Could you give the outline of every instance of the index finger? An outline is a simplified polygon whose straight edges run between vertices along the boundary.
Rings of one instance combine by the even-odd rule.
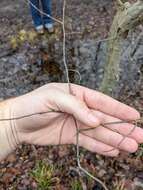
[[[88,89],[90,88],[83,87],[76,85],[72,85],[72,90],[78,94],[78,96],[84,100],[88,107],[93,109],[98,110],[109,115],[116,117],[122,120],[132,121],[140,118],[140,116],[139,112],[135,109],[116,100],[100,92],[98,92],[94,90]]]

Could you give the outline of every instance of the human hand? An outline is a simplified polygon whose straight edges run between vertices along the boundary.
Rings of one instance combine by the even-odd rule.
[[[33,113],[40,113],[45,112],[45,114],[39,114],[29,117],[11,121],[11,127],[12,127],[17,140],[20,143],[25,143],[39,145],[56,145],[60,143],[63,144],[76,144],[76,128],[74,118],[77,122],[80,130],[92,127],[96,129],[80,133],[79,138],[79,145],[84,147],[90,151],[109,156],[117,156],[120,149],[129,152],[136,152],[139,143],[143,142],[143,130],[137,127],[135,129],[121,144],[119,148],[118,143],[122,140],[123,136],[127,135],[132,129],[134,125],[125,123],[111,125],[107,125],[106,127],[101,126],[101,124],[111,122],[123,120],[135,120],[140,118],[139,113],[134,109],[96,91],[77,85],[71,84],[72,96],[69,92],[68,84],[55,83],[51,83],[22,96],[9,100],[8,103],[10,110],[10,117],[13,118],[32,114]],[[110,151],[113,147],[115,149]]]

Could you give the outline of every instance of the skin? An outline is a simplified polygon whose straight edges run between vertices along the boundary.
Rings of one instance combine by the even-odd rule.
[[[105,127],[101,126],[102,123],[124,120],[135,120],[140,118],[140,114],[136,110],[109,97],[99,92],[77,85],[71,84],[72,96],[69,92],[68,84],[56,83],[50,83],[27,94],[8,101],[11,117],[15,117],[29,114],[34,113],[45,112],[53,110],[57,110],[59,112],[53,112],[32,116],[30,117],[12,121],[11,123],[14,127],[20,144],[21,143],[40,145],[56,145],[60,143],[63,144],[76,144],[76,129],[74,119],[77,121],[79,129],[83,129],[91,127],[95,127],[94,130],[85,131],[79,134],[79,145],[93,152],[96,152],[103,155],[112,156],[118,156],[120,149],[129,152],[135,152],[138,148],[138,144],[143,142],[143,130],[137,127],[121,144],[119,148],[118,145],[121,140],[122,140],[123,136],[128,134],[132,130],[133,126],[132,124],[119,124],[109,125]],[[109,151],[114,148],[115,150]]]

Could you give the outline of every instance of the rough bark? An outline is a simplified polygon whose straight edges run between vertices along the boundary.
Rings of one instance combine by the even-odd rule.
[[[107,57],[105,67],[104,76],[103,80],[101,84],[100,90],[105,93],[111,95],[118,81],[120,73],[120,62],[121,56],[122,44],[123,40],[125,40],[128,34],[128,32],[134,28],[142,22],[143,18],[143,0],[137,1],[136,3],[130,4],[129,2],[123,3],[121,3],[123,2],[118,0],[118,10],[111,27],[109,35],[109,39],[111,39],[108,43]]]

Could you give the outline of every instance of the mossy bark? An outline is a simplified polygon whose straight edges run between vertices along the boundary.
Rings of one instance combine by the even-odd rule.
[[[134,28],[142,22],[143,18],[143,0],[140,0],[133,4],[128,3],[128,2],[121,4],[118,5],[118,10],[111,27],[109,35],[109,39],[110,39],[108,43],[107,56],[105,67],[104,76],[103,80],[101,84],[100,91],[109,95],[113,95],[112,94],[117,84],[119,78],[120,72],[120,63],[121,57],[122,45],[121,45],[123,41],[126,38],[129,31]]]

